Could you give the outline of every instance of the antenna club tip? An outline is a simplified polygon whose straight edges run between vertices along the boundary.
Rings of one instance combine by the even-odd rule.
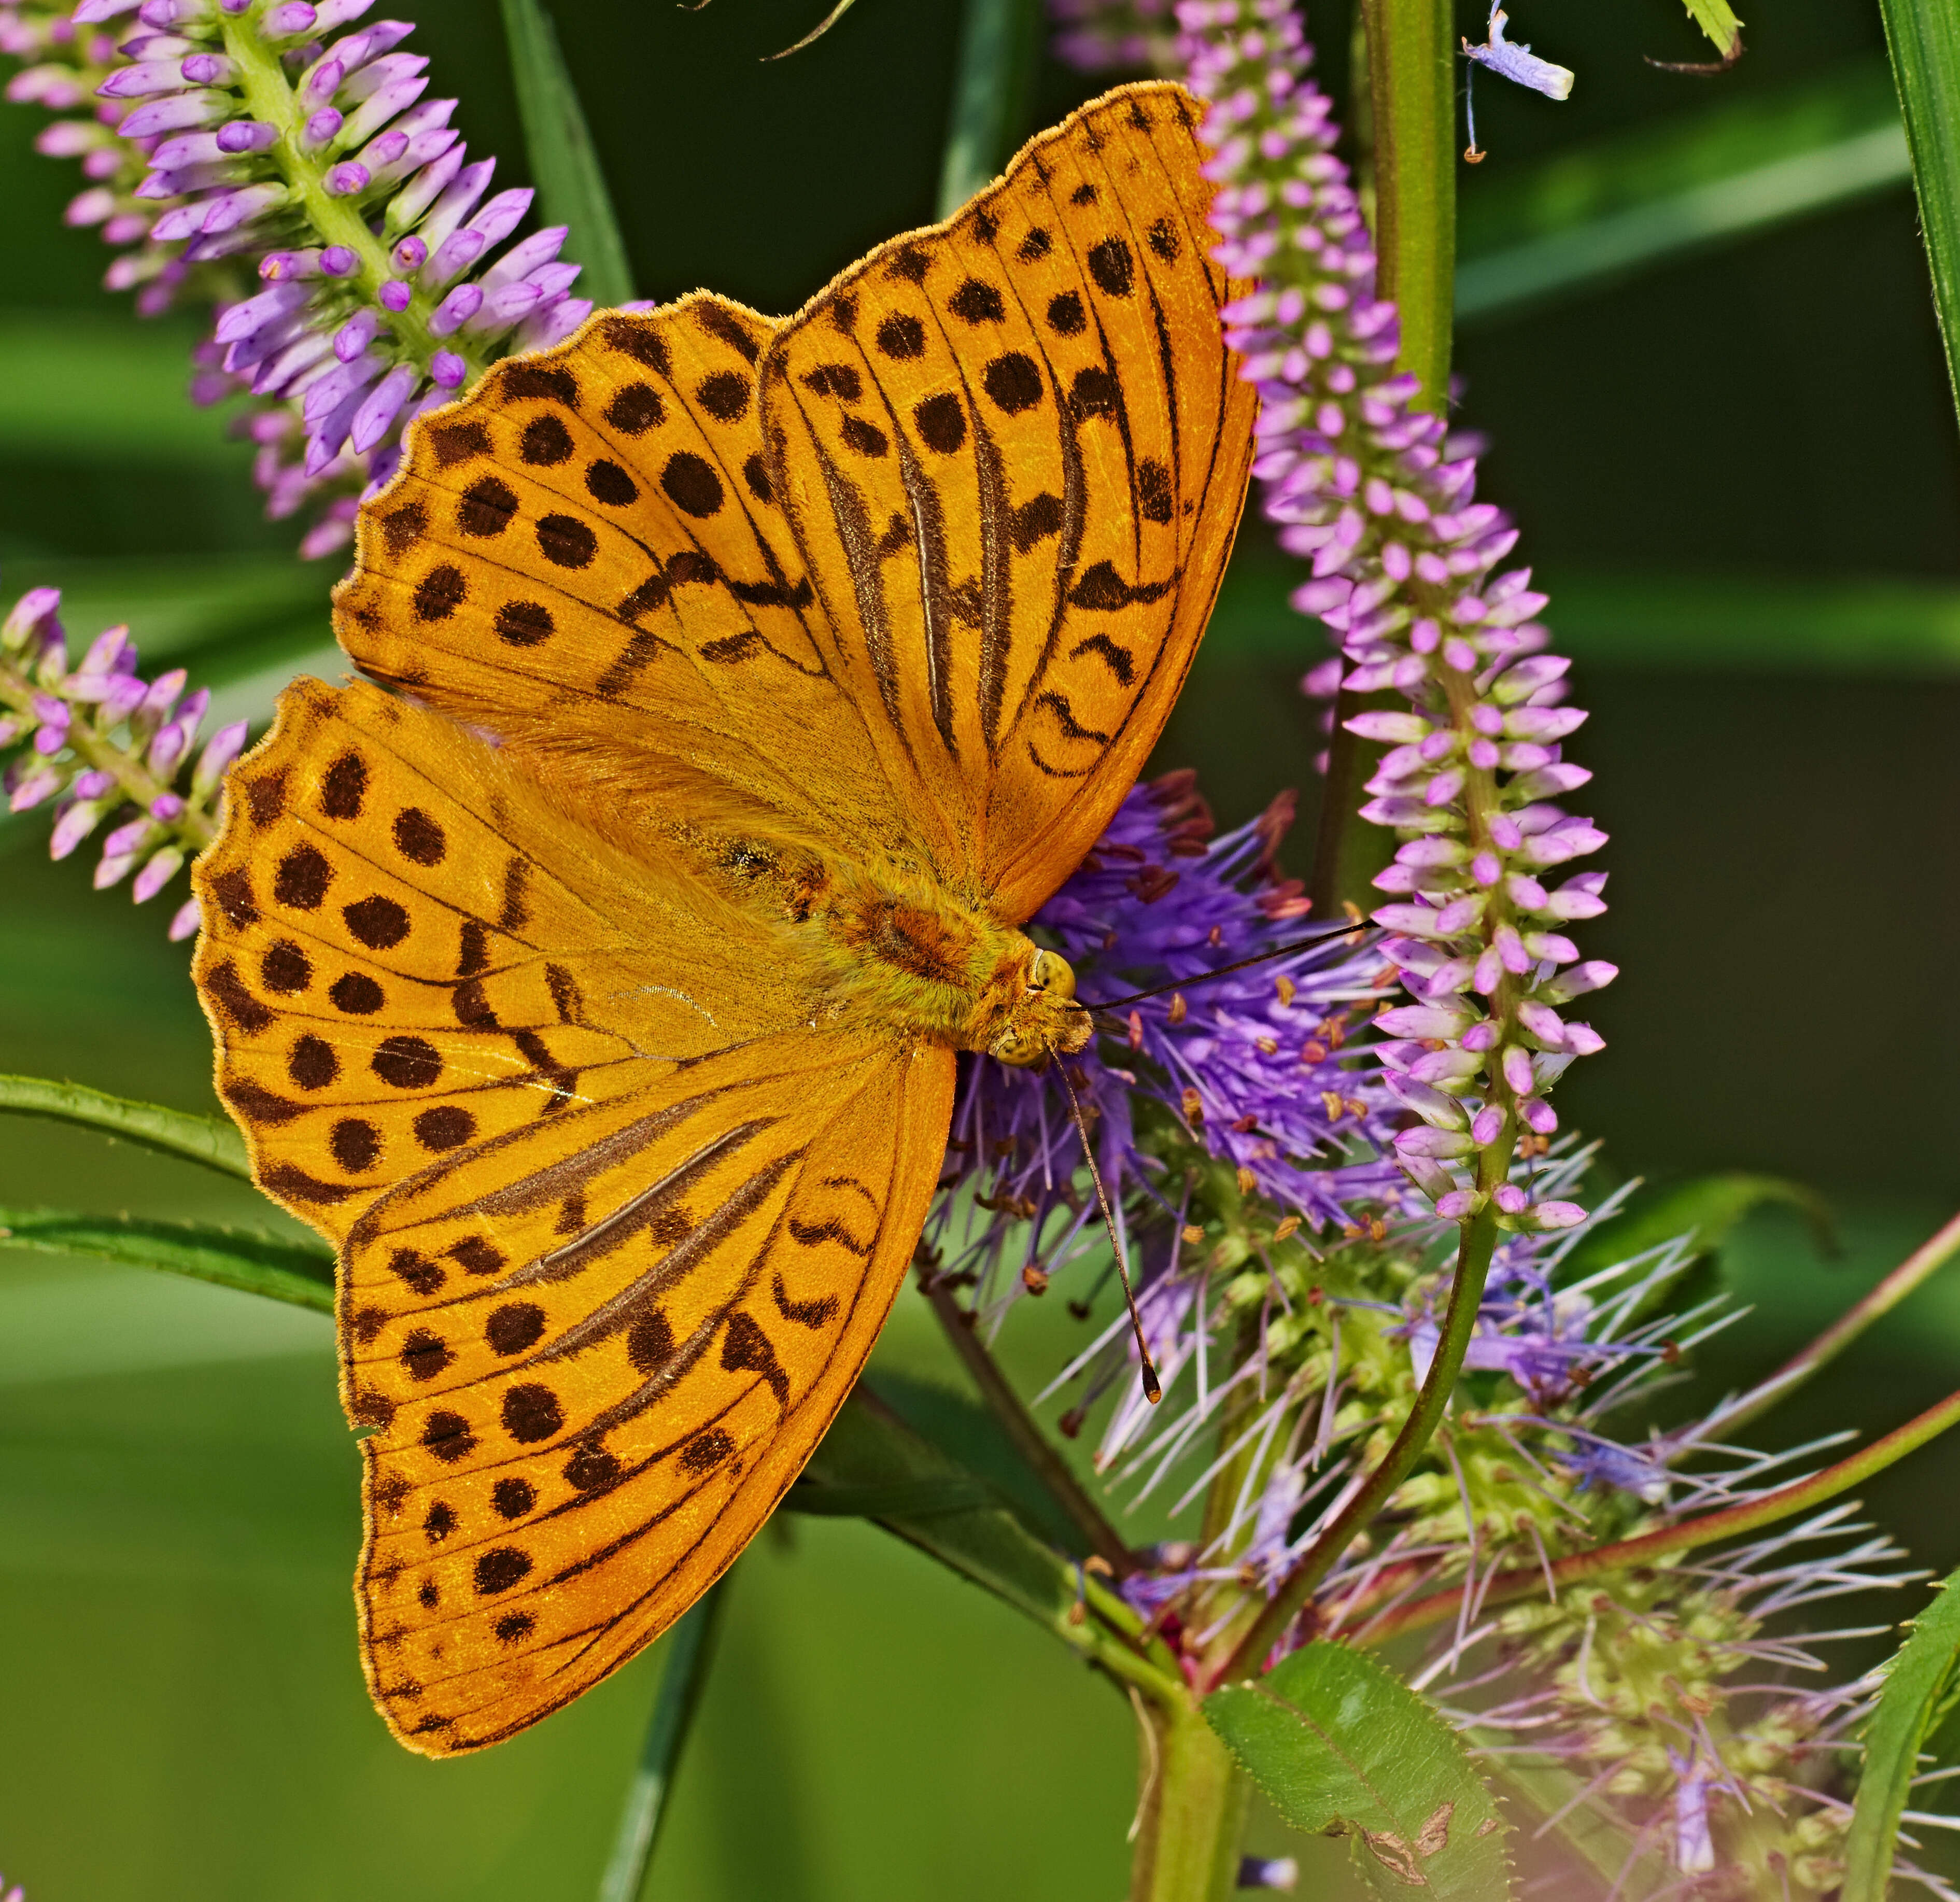
[[[1142,1376],[1144,1392],[1147,1400],[1153,1406],[1161,1402],[1162,1388],[1153,1366],[1147,1361],[1143,1365]]]

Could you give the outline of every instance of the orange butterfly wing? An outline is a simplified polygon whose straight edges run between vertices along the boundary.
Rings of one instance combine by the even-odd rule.
[[[816,981],[759,926],[736,934],[676,866],[657,878],[535,794],[512,764],[447,720],[360,685],[340,694],[304,681],[283,696],[279,724],[234,779],[234,813],[198,876],[214,925],[199,944],[196,975],[220,1040],[219,1090],[248,1134],[260,1184],[339,1243],[343,1401],[365,1426],[367,1536],[357,1582],[367,1668],[378,1706],[411,1748],[444,1755],[496,1742],[576,1696],[667,1626],[727,1567],[790,1484],[858,1376],[912,1255],[943,1154],[954,1069],[950,1051],[808,1022]]]
[[[1229,555],[1249,476],[1255,395],[1224,345],[1217,310],[1234,288],[1207,256],[1208,198],[1188,97],[1173,84],[1124,87],[1029,145],[1000,183],[945,226],[888,243],[844,275],[785,328],[762,359],[762,406],[770,465],[832,630],[850,629],[836,665],[865,715],[889,778],[961,835],[947,873],[964,874],[999,917],[1017,923],[1030,915],[1087,853],[1141,768],[1187,673]]]
[[[361,1601],[370,1681],[398,1735],[434,1755],[494,1742],[564,1703],[659,1633],[737,1554],[804,1461],[869,1351],[924,1220],[950,1112],[952,1054],[838,997],[835,962],[674,847],[672,826],[822,851],[1015,921],[1031,912],[1098,836],[1162,726],[1208,611],[1242,499],[1253,399],[1223,348],[1190,102],[1172,87],[1117,93],[1042,140],[959,221],[874,254],[784,329],[700,294],[655,313],[601,316],[562,348],[495,369],[468,399],[414,425],[403,475],[363,513],[357,571],[336,596],[340,637],[361,669],[406,695],[297,685],[271,737],[236,769],[225,830],[198,872],[208,922],[196,975],[220,1044],[219,1088],[247,1133],[261,1185],[341,1246],[344,1398],[371,1436]]]

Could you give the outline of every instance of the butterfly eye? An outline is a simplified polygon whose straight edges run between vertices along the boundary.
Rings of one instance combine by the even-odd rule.
[[[1066,959],[1053,953],[1038,949],[1029,967],[1028,983],[1030,990],[1042,991],[1061,1000],[1072,999],[1075,994],[1075,978],[1073,969]]]

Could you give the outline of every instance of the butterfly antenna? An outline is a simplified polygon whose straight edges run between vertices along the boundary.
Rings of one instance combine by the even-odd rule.
[[[1140,1357],[1141,1379],[1146,1398],[1153,1405],[1162,1398],[1161,1385],[1146,1341],[1141,1318],[1127,1271],[1123,1243],[1119,1235],[1106,1189],[1093,1153],[1087,1125],[1072,1080],[1065,1066],[1051,1045],[1048,1053],[1063,1083],[1099,1206],[1111,1239],[1115,1259]]]
[[[1085,1007],[1098,1011],[1122,1009],[1141,1001],[1178,991],[1186,991],[1228,975],[1300,951],[1311,949],[1329,937],[1352,933],[1358,928],[1356,921],[1351,920],[1325,927],[1316,936],[1290,943],[1200,974],[1189,979],[1177,980],[1119,998],[1085,1003]]]
[[[1463,155],[1466,163],[1481,164],[1487,154],[1478,148],[1474,122],[1474,75],[1475,62],[1473,58],[1466,66],[1465,91],[1466,124],[1468,142]],[[1471,51],[1466,40],[1465,45],[1466,54]]]

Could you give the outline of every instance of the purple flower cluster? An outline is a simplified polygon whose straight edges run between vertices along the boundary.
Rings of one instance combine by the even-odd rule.
[[[1192,1188],[1168,1152],[1215,1164],[1236,1197],[1262,1196],[1300,1224],[1345,1223],[1357,1201],[1397,1195],[1400,1179],[1380,1161],[1395,1110],[1363,1049],[1349,1041],[1377,997],[1384,968],[1348,934],[1309,933],[1299,885],[1278,877],[1273,857],[1293,813],[1290,795],[1253,822],[1214,839],[1211,816],[1185,773],[1134,789],[1089,857],[1031,922],[1075,965],[1084,1003],[1169,988],[1098,1018],[1101,1038],[1071,1063],[1071,1075],[1121,1226],[1141,1215],[1164,1224],[1174,1252]],[[1064,1086],[1057,1074],[974,1061],[963,1079],[949,1147],[958,1179],[973,1189],[982,1220],[973,1223],[963,1196],[943,1200],[928,1237],[953,1250],[947,1270],[978,1280],[984,1302],[1044,1287],[1052,1269],[1100,1227],[1095,1200],[1074,1186],[1082,1151]],[[1262,962],[1214,979],[1207,975],[1252,956]]]
[[[148,682],[137,673],[138,654],[125,626],[105,630],[72,665],[54,589],[40,588],[23,595],[0,625],[0,753],[8,755],[0,784],[13,813],[52,803],[55,815],[49,852],[57,860],[68,857],[106,822],[113,819],[94,878],[97,889],[106,889],[132,875],[132,897],[139,905],[155,896],[215,835],[213,809],[225,770],[243,746],[247,726],[241,720],[220,727],[199,750],[199,739],[210,699],[207,690],[186,693],[186,676],[180,668]],[[200,921],[195,898],[182,904],[169,927],[173,940],[191,936]]]
[[[1083,71],[1095,72],[1112,69],[1146,69],[1169,75],[1180,71],[1173,0],[1051,0],[1050,11],[1058,28],[1050,46],[1057,59]]]
[[[542,230],[497,253],[530,209],[529,190],[490,191],[495,161],[472,161],[450,120],[457,100],[427,99],[426,59],[401,49],[413,28],[399,21],[359,25],[374,0],[85,0],[65,19],[38,0],[0,3],[0,49],[31,62],[9,82],[7,97],[88,116],[59,120],[40,136],[43,151],[79,157],[92,183],[69,206],[70,223],[95,225],[125,253],[110,268],[110,288],[135,289],[146,313],[189,294],[216,302],[215,331],[198,351],[192,396],[205,402],[246,390],[256,399],[243,425],[260,450],[254,471],[275,517],[326,501],[304,552],[323,555],[350,540],[358,499],[393,475],[406,422],[469,383],[506,351],[543,348],[571,333],[591,307],[570,294],[580,267],[558,259],[565,227]]]
[[[1548,877],[1604,844],[1605,835],[1555,802],[1590,779],[1561,749],[1586,715],[1563,703],[1568,662],[1549,654],[1528,569],[1493,572],[1518,536],[1499,508],[1474,501],[1475,460],[1448,460],[1443,419],[1412,407],[1416,380],[1394,371],[1398,333],[1395,307],[1375,297],[1373,244],[1335,144],[1328,100],[1305,78],[1310,55],[1287,0],[1186,0],[1179,10],[1192,87],[1208,100],[1218,261],[1262,284],[1227,313],[1229,332],[1262,398],[1255,467],[1283,546],[1311,560],[1313,576],[1293,597],[1339,638],[1351,693],[1400,692],[1409,709],[1355,713],[1348,729],[1392,749],[1379,762],[1362,816],[1396,832],[1401,848],[1376,883],[1395,900],[1375,913],[1411,1002],[1380,1016],[1392,1091],[1420,1121],[1397,1137],[1398,1161],[1443,1216],[1462,1220],[1493,1203],[1500,1225],[1556,1229],[1583,1219],[1577,1204],[1533,1199],[1507,1166],[1519,1136],[1544,1140],[1558,1125],[1546,1096],[1570,1059],[1602,1048],[1603,1039],[1564,1010],[1615,975],[1612,965],[1582,959],[1563,927],[1603,911],[1602,873]]]

